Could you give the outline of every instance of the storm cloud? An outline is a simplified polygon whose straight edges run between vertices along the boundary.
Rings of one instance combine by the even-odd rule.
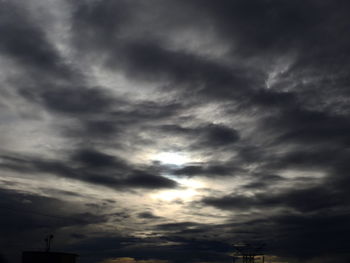
[[[349,90],[350,46],[348,10],[348,1],[207,0],[165,1],[105,0],[13,1],[5,0],[0,2],[0,77],[1,81],[0,112],[0,176],[1,242],[0,262],[17,262],[21,251],[42,249],[44,236],[55,233],[54,249],[81,254],[81,262],[228,262],[235,243],[265,243],[266,262],[349,262],[349,181],[350,107]]]

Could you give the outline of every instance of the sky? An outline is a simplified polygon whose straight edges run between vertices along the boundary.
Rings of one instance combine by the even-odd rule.
[[[0,8],[0,262],[19,262],[22,250],[44,250],[44,237],[53,233],[52,250],[80,254],[80,263],[230,263],[235,244],[264,244],[267,263],[313,263],[350,262],[350,176],[350,74],[349,0],[222,0],[218,1],[206,0],[1,0]]]

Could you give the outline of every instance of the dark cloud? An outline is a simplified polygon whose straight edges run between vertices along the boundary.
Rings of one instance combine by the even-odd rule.
[[[143,219],[159,219],[160,217],[153,214],[154,213],[148,212],[142,212],[138,214],[138,218],[139,217]]]
[[[113,100],[108,96],[103,94],[103,91],[95,88],[87,88],[71,87],[73,88],[54,89],[43,91],[41,97],[46,107],[50,109],[58,112],[67,113],[76,113],[85,114],[103,112],[112,104]]]
[[[73,160],[81,163],[90,167],[126,167],[126,163],[121,160],[118,160],[114,157],[110,155],[99,152],[94,150],[88,149],[82,149],[75,153],[74,153],[72,158]]]
[[[108,221],[105,216],[95,214],[82,210],[77,203],[59,200],[59,199],[22,192],[0,189],[1,200],[0,204],[0,208],[2,212],[0,229],[2,233],[1,246],[4,250],[5,258],[9,260],[20,260],[15,258],[20,256],[19,248],[26,249],[35,247],[38,248],[44,248],[44,244],[43,239],[47,233],[62,232],[62,228],[82,227],[93,224],[97,224]],[[59,235],[54,239],[57,247],[62,237]]]
[[[249,222],[249,230],[255,230],[260,236],[265,235],[265,239],[269,244],[269,250],[280,254],[281,255],[292,257],[298,257],[300,261],[306,258],[314,257],[316,251],[322,250],[321,254],[337,254],[341,256],[345,262],[348,257],[347,253],[348,247],[347,243],[348,237],[341,229],[346,229],[349,227],[345,221],[349,214],[341,214],[343,215],[333,214],[301,215],[286,214],[281,216],[269,217],[263,220]],[[339,240],[340,242],[335,243],[331,240]],[[284,249],[289,246],[288,250]]]
[[[170,80],[175,84],[179,91],[189,94],[199,94],[205,97],[216,98],[223,100],[226,98],[244,99],[245,93],[250,93],[252,88],[261,87],[263,74],[256,72],[252,73],[245,68],[235,67],[228,67],[195,55],[189,54],[185,52],[168,50],[156,43],[152,42],[146,43],[142,42],[128,43],[126,49],[120,56],[122,62],[126,64],[122,69],[126,71],[128,75],[139,78],[142,80],[152,81],[161,80]],[[116,67],[112,64],[108,63],[109,67]]]
[[[255,189],[259,190],[267,188],[275,188],[278,183],[282,183],[287,181],[289,180],[278,175],[270,174],[256,174],[252,176],[253,181],[249,183],[244,186],[244,188],[251,189]]]
[[[254,231],[254,235],[240,234],[248,239],[253,240],[264,236],[264,241],[269,244],[270,250],[281,255],[304,258],[315,257],[315,251],[321,250],[333,254],[343,253],[348,249],[346,245],[348,237],[338,229],[342,228],[347,229],[344,218],[348,216],[347,201],[350,195],[336,187],[335,189],[329,182],[323,185],[302,189],[295,189],[275,194],[257,194],[251,197],[239,195],[233,195],[220,198],[207,198],[203,200],[207,205],[215,206],[220,209],[238,211],[260,210],[265,215],[262,220],[247,222],[246,228],[243,224],[236,224],[235,229],[239,231],[246,230]],[[285,210],[286,208],[288,212],[280,212],[274,216],[276,209]],[[337,240],[337,246],[335,243],[329,244],[330,240]],[[285,249],[291,245],[292,249]]]
[[[284,192],[279,194],[257,194],[254,196],[250,197],[239,195],[226,196],[221,198],[207,198],[202,201],[206,204],[211,205],[221,209],[236,209],[241,210],[245,209],[248,210],[254,208],[266,209],[283,207],[284,208],[291,208],[304,213],[312,212],[325,209],[331,209],[340,206],[340,207],[344,206],[348,197],[343,195],[342,193],[337,193],[335,190],[324,187],[312,187],[314,188],[300,189],[288,192]],[[306,203],[305,200],[309,200]]]
[[[265,242],[271,255],[291,257],[291,261],[310,262],[347,262],[349,247],[349,152],[349,70],[350,38],[347,33],[350,26],[347,1],[284,1],[270,0],[174,1],[170,0],[145,2],[117,0],[95,1],[22,2],[5,0],[0,3],[1,106],[0,127],[0,169],[3,176],[0,203],[4,216],[0,216],[1,244],[6,248],[16,242],[15,237],[23,238],[23,244],[30,244],[29,240],[41,240],[52,228],[68,238],[60,243],[61,248],[81,253],[83,262],[99,262],[106,258],[131,257],[137,260],[157,258],[177,262],[227,262],[231,243],[244,241]],[[165,152],[180,153],[189,158],[184,164],[175,165],[176,160],[157,161],[157,155]],[[178,195],[170,202],[166,196]],[[199,188],[195,186],[197,182],[204,185]],[[57,184],[48,186],[55,179]]]
[[[76,95],[77,99],[77,103],[72,103],[73,111],[69,109],[69,105],[64,106],[67,111],[58,113],[63,113],[66,115],[73,116],[78,118],[74,125],[63,125],[59,127],[64,135],[75,139],[87,141],[106,141],[107,138],[110,139],[121,148],[126,146],[122,144],[127,144],[125,137],[130,136],[134,139],[139,138],[138,132],[140,126],[144,126],[143,129],[149,129],[153,122],[158,121],[160,122],[172,118],[188,108],[180,103],[154,102],[146,100],[136,101],[130,101],[111,97],[103,91],[98,89],[92,89],[91,92],[86,93],[87,100],[83,100],[79,91]],[[83,108],[90,108],[84,112],[79,110]],[[90,99],[92,104],[86,104]],[[96,99],[92,94],[97,94]],[[78,109],[78,111],[73,110]]]
[[[218,145],[227,145],[236,142],[239,138],[238,132],[234,130],[224,126],[220,125],[210,125],[210,126],[206,128],[207,134],[207,139],[209,144]]]
[[[129,18],[132,13],[129,11],[130,5],[125,1],[109,1],[102,2],[82,1],[78,3],[73,3],[73,20],[74,40],[78,46],[93,50],[97,48],[106,47],[117,43],[115,41],[122,27]]]
[[[1,218],[3,219],[2,226],[7,226],[1,231],[10,233],[16,229],[23,231],[30,229],[48,228],[54,226],[56,228],[74,224],[83,223],[83,217],[79,221],[79,217],[73,218],[62,216],[62,212],[64,212],[64,202],[56,199],[37,196],[29,194],[15,192],[1,189],[1,193],[2,197],[1,206],[4,215],[7,215]],[[51,207],[56,207],[56,211],[51,211]],[[24,216],[27,220],[22,221]]]
[[[230,146],[240,140],[239,132],[234,129],[221,124],[206,124],[200,125],[196,127],[184,127],[179,125],[169,124],[158,127],[161,131],[172,134],[176,136],[186,137],[194,141],[190,147],[196,148],[200,148],[213,147],[211,148]]]
[[[336,4],[326,1],[321,3],[316,1],[296,1],[292,3],[273,1],[254,1],[248,3],[244,1],[222,1],[219,5],[208,1],[195,1],[188,1],[196,7],[207,13],[216,27],[223,37],[235,40],[235,44],[239,44],[239,50],[249,55],[259,53],[263,50],[269,51],[274,53],[294,48],[303,51],[301,48],[310,47],[314,47],[313,54],[317,50],[330,48],[337,43],[331,44],[331,39],[324,39],[323,34],[327,33],[332,35],[342,31],[348,22],[343,19],[345,15],[342,9],[349,5],[344,1],[340,1]],[[335,25],[340,26],[337,28],[330,28],[326,26]],[[339,44],[345,44],[346,38]]]
[[[72,179],[81,180],[86,182],[93,183],[119,190],[129,190],[133,188],[158,189],[161,188],[173,188],[177,186],[177,182],[157,174],[152,174],[146,171],[140,170],[131,166],[125,162],[121,161],[108,155],[91,150],[82,150],[77,153],[77,155],[73,156],[73,160],[82,163],[82,166],[77,167],[74,163],[68,161],[64,162],[57,160],[50,160],[33,157],[18,157],[2,156],[4,162],[0,165],[3,169],[7,169],[19,172],[32,173],[36,173],[39,175],[43,173],[47,173],[53,175]],[[97,171],[96,168],[102,168]]]
[[[132,186],[146,188],[152,189],[163,188],[173,188],[177,186],[176,182],[170,179],[166,178],[162,176],[150,174],[141,171],[137,171],[135,174],[125,179],[125,182],[126,186]]]
[[[17,6],[9,1],[2,1],[0,5],[1,9],[0,34],[5,36],[1,42],[0,47],[0,51],[3,55],[12,57],[20,64],[24,64],[23,66],[34,73],[36,70],[44,72],[46,74],[50,74],[56,77],[65,78],[70,78],[72,73],[73,73],[61,57],[59,53],[53,45],[48,40],[45,33],[40,29],[39,25],[36,25],[25,11],[25,9]]]
[[[118,130],[118,124],[113,121],[107,120],[88,120],[84,122],[83,129],[81,129],[87,132],[88,137],[98,137],[102,136],[103,137],[112,135],[116,135],[120,131],[120,127]],[[79,132],[76,132],[76,137],[77,136],[81,135],[81,131],[77,131]],[[70,134],[74,135],[74,133],[70,131]]]
[[[343,116],[332,115],[326,112],[311,111],[305,110],[293,110],[289,112],[285,112],[281,117],[282,120],[282,126],[284,121],[289,131],[279,139],[284,142],[288,142],[290,140],[295,140],[306,143],[321,143],[326,141],[343,145],[350,144],[346,135],[349,128],[348,124]]]
[[[234,175],[234,174],[237,170],[236,168],[229,164],[223,164],[217,163],[219,164],[206,164],[186,166],[178,169],[174,171],[175,176],[176,175],[182,175],[191,177],[192,176],[202,175],[203,176],[221,176]]]
[[[174,231],[174,230],[178,231],[180,229],[185,229],[193,227],[200,226],[200,224],[192,222],[182,222],[180,223],[169,223],[158,225],[157,226],[158,229],[169,231]]]

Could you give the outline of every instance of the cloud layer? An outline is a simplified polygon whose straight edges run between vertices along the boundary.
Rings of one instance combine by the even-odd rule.
[[[347,33],[350,25],[347,1],[260,1],[152,0],[143,2],[131,0],[33,1],[5,0],[0,3],[0,71],[1,86],[0,109],[0,176],[1,241],[0,262],[17,261],[21,250],[42,249],[44,235],[55,233],[55,249],[80,253],[82,262],[227,262],[233,249],[232,244],[238,242],[265,243],[270,262],[281,260],[292,262],[346,262],[349,258],[349,152],[350,141],[349,74],[350,38]],[[171,157],[159,159],[160,154]]]

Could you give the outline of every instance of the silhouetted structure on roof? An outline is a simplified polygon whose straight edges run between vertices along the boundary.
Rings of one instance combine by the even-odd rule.
[[[52,234],[50,235],[49,235],[44,239],[46,247],[45,246],[45,251],[26,251],[22,252],[22,263],[76,263],[76,260],[78,256],[77,254],[70,253],[54,252],[50,252],[50,251],[52,240],[54,236]]]
[[[51,252],[31,251],[26,251],[22,253],[22,263],[76,263],[76,259],[78,255],[70,253]]]
[[[243,263],[252,263],[256,262],[257,257],[259,257],[260,262],[264,263],[265,257],[264,259],[263,247],[264,249],[264,244],[254,244],[241,243],[237,244],[234,244],[235,254],[234,252],[233,259],[233,263],[235,263],[237,259],[241,259]]]

